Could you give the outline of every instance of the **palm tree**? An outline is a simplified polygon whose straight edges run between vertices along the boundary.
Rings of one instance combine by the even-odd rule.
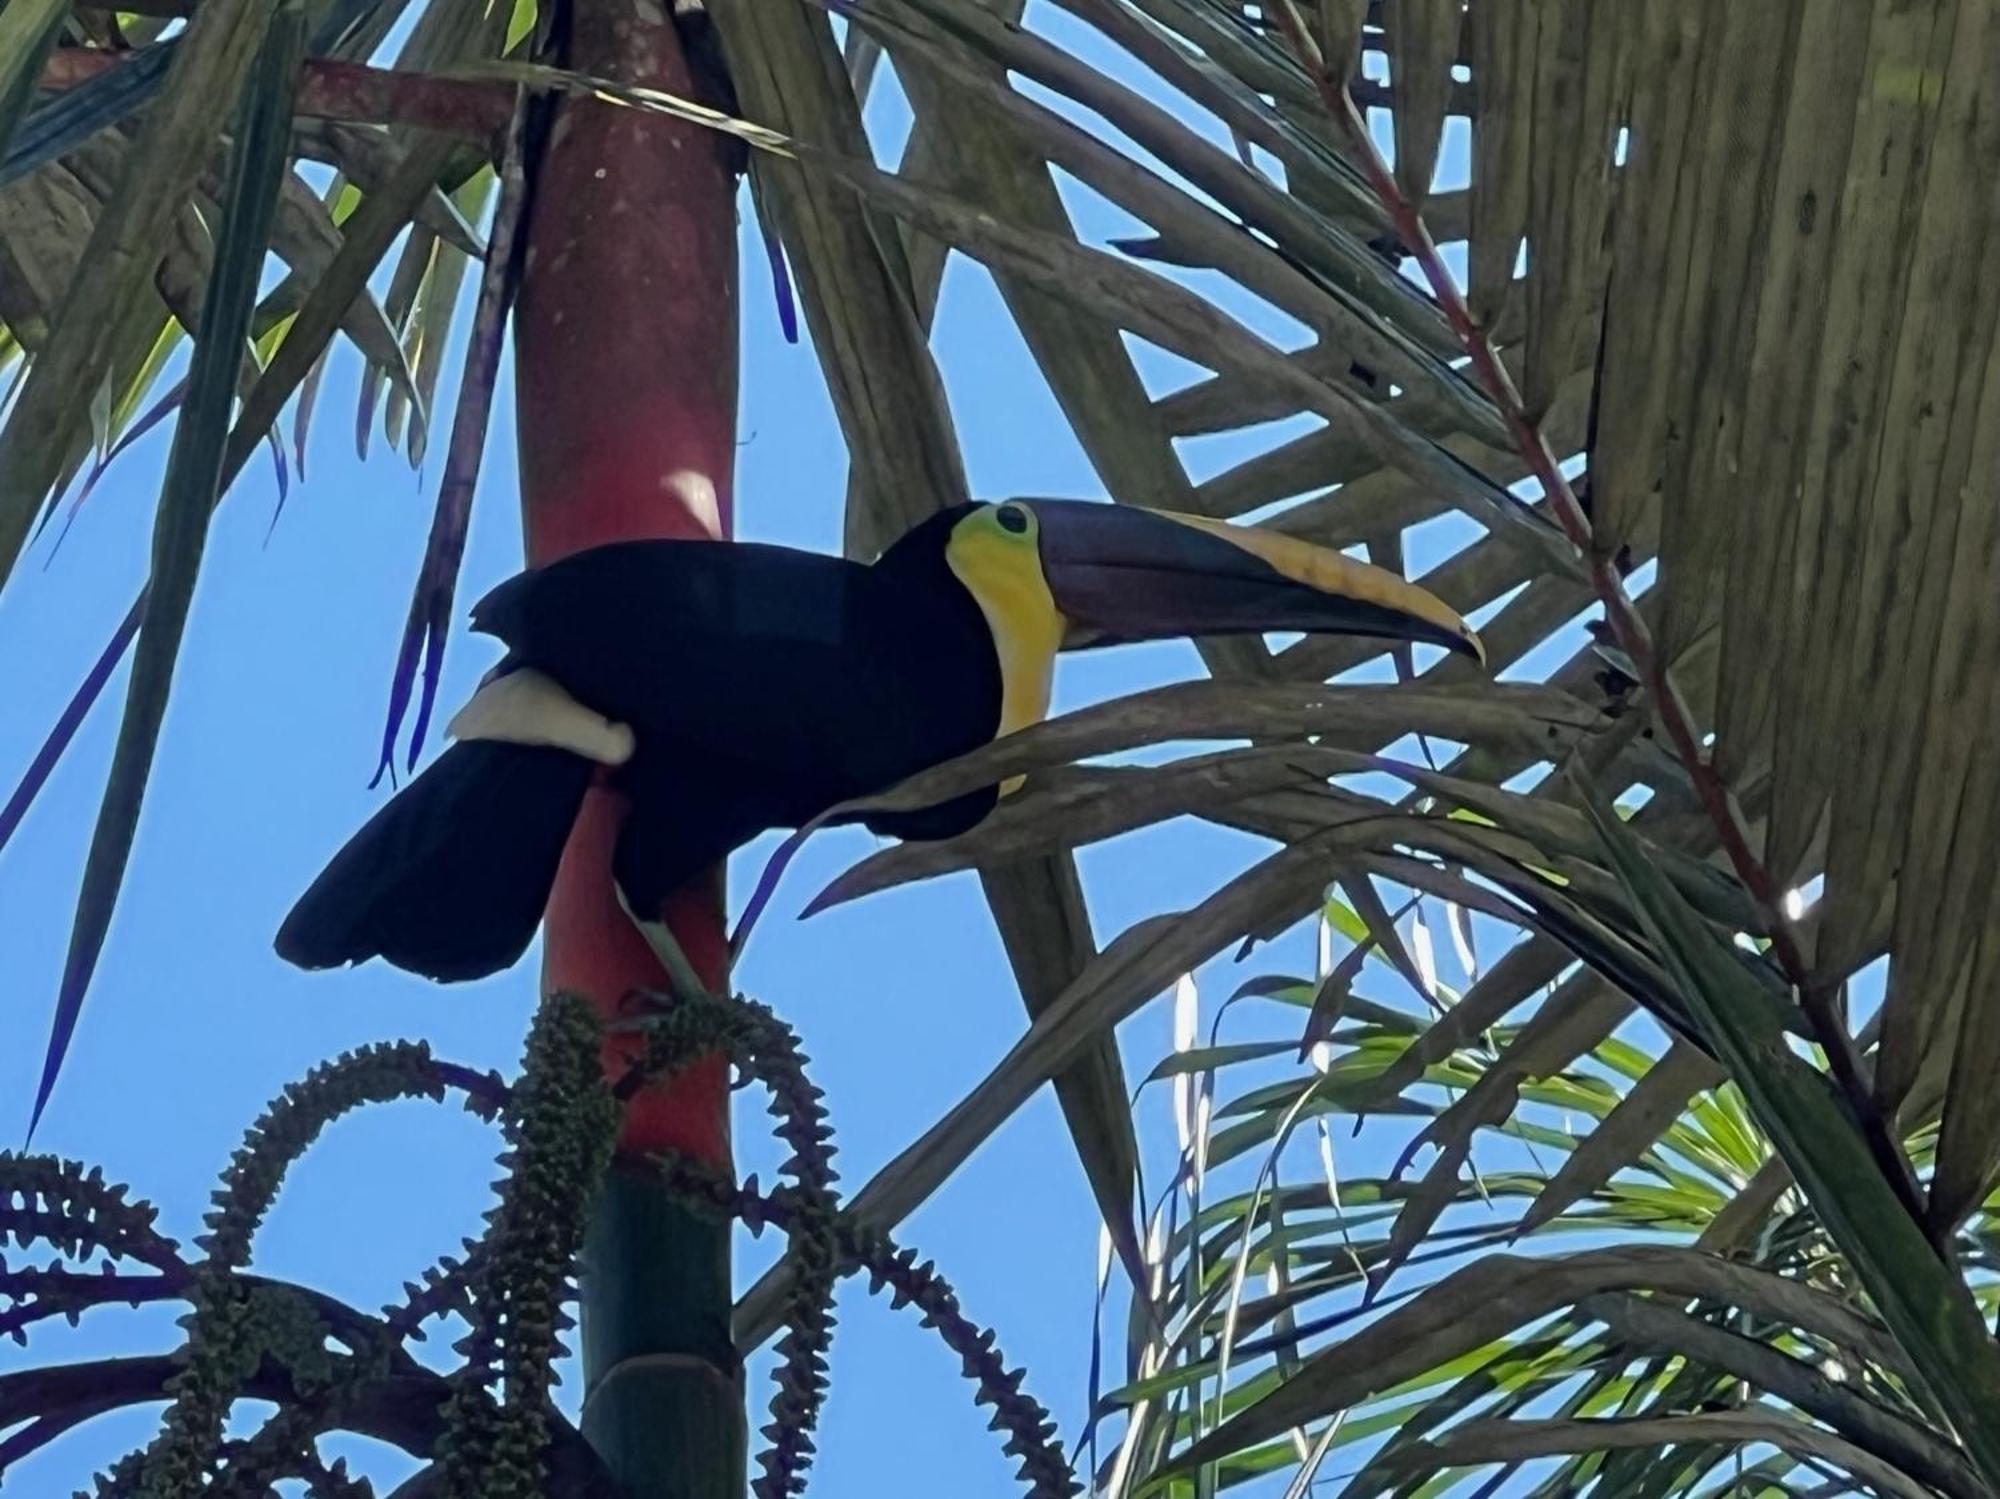
[[[728,153],[740,149],[826,372],[853,461],[845,536],[860,556],[966,487],[926,330],[949,251],[985,264],[1112,498],[1263,522],[1400,567],[1409,530],[1457,512],[1480,530],[1426,581],[1483,626],[1496,676],[1401,655],[1371,676],[1365,647],[1314,642],[1205,645],[1211,679],[1034,729],[903,794],[1029,769],[1028,790],[962,841],[886,852],[843,883],[846,896],[951,868],[979,868],[1033,1024],[989,1080],[853,1199],[855,1225],[891,1229],[1042,1081],[1054,1083],[1115,1246],[1140,1288],[1110,1487],[1216,1486],[1288,1466],[1301,1493],[1328,1449],[1395,1425],[1350,1491],[1428,1492],[1564,1453],[1544,1492],[1788,1492],[1830,1473],[1889,1492],[1979,1492],[2000,1483],[2000,1361],[1985,1323],[1996,1120],[1995,652],[1994,355],[1995,7],[1972,0],[1633,0],[1052,0],[1024,25],[1012,0],[715,0],[673,7],[429,5],[392,69],[377,65],[395,8],[207,1],[139,17],[16,0],[0,16],[8,352],[32,359],[0,444],[0,569],[64,485],[165,396],[181,404],[156,541],[124,725],[82,898],[57,1033],[72,1024],[121,877],[211,504],[345,331],[399,431],[428,405],[482,205],[494,202],[442,497],[405,659],[440,640],[506,312],[513,303],[530,555],[624,534],[727,525],[733,321]],[[1351,950],[1267,991],[1305,1008],[1303,1065],[1189,1123],[1179,1200],[1234,1158],[1271,1168],[1153,1234],[1110,1028],[1216,952],[1335,910]],[[725,1361],[727,1239],[629,1168],[602,1199],[584,1291],[587,1364],[659,1352]],[[1069,850],[1180,813],[1255,832],[1279,850],[1194,910],[1095,945]],[[1335,1113],[1420,1115],[1440,1157],[1419,1181],[1329,1182],[1276,1146]],[[654,975],[636,945],[597,967],[611,923],[599,867],[581,857],[549,923],[551,979],[605,1000]],[[714,1157],[724,1073],[712,1063],[627,1119],[627,1157],[664,1142]],[[1503,925],[1513,944],[1452,993],[1393,914]],[[1320,425],[1196,484],[1175,440],[1305,414]],[[917,129],[895,172],[874,166],[859,107],[886,63],[911,101]],[[592,1435],[628,1482],[653,1486],[668,1449],[607,1408]],[[1062,197],[1071,182],[1112,201],[1150,231],[1106,247],[1079,241]],[[1297,1032],[1170,1058],[1196,1099]],[[1156,400],[1136,372],[1124,333],[1187,357],[1212,374]],[[1247,746],[1157,766],[1068,764],[1145,743],[1198,737]],[[1049,39],[1078,24],[1115,43],[1146,76],[1135,89]],[[713,890],[673,913],[683,946],[721,982]],[[286,132],[344,175],[323,206],[283,170]],[[643,1403],[708,1427],[739,1424],[672,1376]],[[1380,959],[1413,985],[1421,1011],[1355,994],[1356,974]],[[734,1310],[739,1344],[769,1335],[785,1267]],[[1475,1143],[1501,1134],[1536,1150],[1502,1177],[1466,1177]],[[626,421],[582,369],[625,369],[648,420]],[[711,1442],[702,1493],[739,1490],[740,1442]],[[1583,1228],[1595,1247],[1529,1257],[1505,1241]],[[1417,1289],[1408,1268],[1476,1251],[1482,1259]],[[1469,180],[1438,184],[1456,131],[1470,132]],[[195,350],[180,396],[160,374],[187,329]],[[378,305],[367,276],[399,244],[398,272]],[[1524,1211],[1469,1225],[1475,1194]],[[259,298],[266,241],[290,274]],[[1280,320],[1304,331],[1289,350],[1252,330]],[[1879,1005],[1856,977],[1888,955]]]

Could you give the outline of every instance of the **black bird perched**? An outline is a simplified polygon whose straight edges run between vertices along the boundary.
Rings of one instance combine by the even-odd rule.
[[[1394,574],[1283,535],[1165,512],[1081,501],[1020,500],[947,509],[912,529],[870,565],[768,545],[676,541],[619,543],[581,552],[503,582],[473,609],[472,625],[509,649],[449,728],[457,742],[389,801],[339,852],[290,913],[276,939],[280,956],[309,969],[378,957],[437,980],[473,979],[511,966],[532,941],[580,800],[601,768],[630,802],[613,863],[620,894],[633,912],[655,913],[671,890],[768,828],[799,827],[838,803],[874,792],[1044,717],[1058,650],[1193,634],[1322,630],[1427,642],[1479,655],[1478,638],[1449,607]],[[867,816],[871,830],[905,839],[950,837],[981,820],[1000,793],[990,788],[919,812]]]

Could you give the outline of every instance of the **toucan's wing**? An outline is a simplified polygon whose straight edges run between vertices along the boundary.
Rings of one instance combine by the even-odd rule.
[[[858,592],[868,581],[867,569],[838,558],[781,547],[749,543],[647,540],[610,544],[581,551],[505,580],[473,606],[473,629],[494,635],[525,656],[601,647],[608,642],[712,644],[727,640],[779,639],[795,647],[843,644],[851,633]]]
[[[515,663],[544,671],[584,705],[636,730],[642,743],[668,738],[698,755],[726,755],[792,779],[838,769],[826,763],[875,710],[869,643],[872,580],[866,568],[837,558],[760,544],[635,540],[586,550],[504,581],[473,608],[472,625],[506,643]]]

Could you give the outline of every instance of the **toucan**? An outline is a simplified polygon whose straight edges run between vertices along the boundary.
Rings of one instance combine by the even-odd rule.
[[[474,607],[470,622],[508,650],[448,728],[453,745],[390,799],[334,857],[284,921],[275,947],[290,963],[317,969],[375,958],[442,982],[478,978],[512,966],[533,940],[581,800],[601,776],[629,803],[612,864],[619,895],[632,913],[656,913],[670,892],[765,830],[794,827],[1043,718],[1059,651],[1180,636],[1264,632],[1336,632],[1432,644],[1481,657],[1477,636],[1454,611],[1401,576],[1292,537],[1190,515],[1093,501],[1034,499],[955,506],[918,523],[869,565],[766,544],[634,540],[583,550],[505,580]],[[919,811],[864,815],[871,831],[903,839],[940,839],[971,829],[1011,787],[992,787]]]

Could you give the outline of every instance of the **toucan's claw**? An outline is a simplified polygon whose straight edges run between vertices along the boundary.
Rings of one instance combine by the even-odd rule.
[[[663,922],[642,917],[633,910],[623,891],[614,880],[613,887],[621,909],[646,942],[667,976],[671,993],[678,999],[689,1001],[709,997],[709,991],[671,929]]]

